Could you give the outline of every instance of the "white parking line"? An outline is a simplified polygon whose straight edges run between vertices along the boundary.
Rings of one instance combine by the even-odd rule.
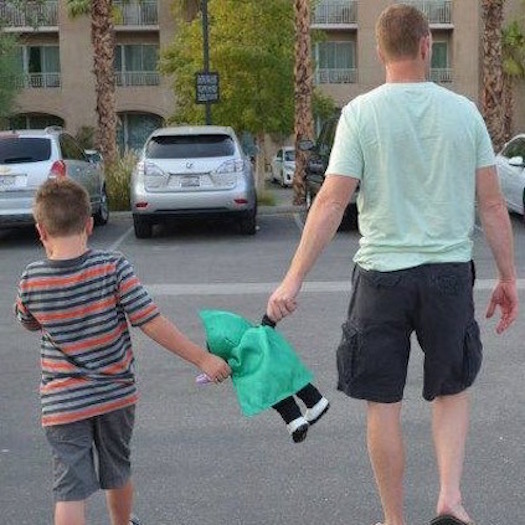
[[[224,296],[231,295],[269,294],[273,292],[280,283],[276,282],[258,283],[206,283],[184,284],[167,284],[143,283],[153,296],[197,296],[220,295]],[[351,289],[351,285],[349,281],[312,281],[304,283],[302,293],[348,293]],[[476,279],[475,291],[488,291],[492,290],[496,283],[495,279]],[[525,279],[518,279],[517,284],[519,290],[525,290]]]
[[[112,243],[107,249],[107,251],[114,251],[118,249],[119,247],[124,241],[133,231],[133,227],[130,227],[127,231]]]
[[[304,224],[301,218],[301,214],[297,213],[296,212],[293,216],[295,222],[301,232],[304,228]]]

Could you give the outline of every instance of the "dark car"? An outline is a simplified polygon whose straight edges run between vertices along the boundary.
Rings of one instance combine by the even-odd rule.
[[[337,116],[326,121],[322,127],[316,142],[306,140],[301,142],[299,147],[305,151],[309,151],[310,153],[305,169],[306,191],[306,205],[308,210],[311,206],[325,179],[325,173],[327,168],[337,126],[339,117]],[[346,209],[339,229],[344,230],[357,229],[357,220],[356,191]]]

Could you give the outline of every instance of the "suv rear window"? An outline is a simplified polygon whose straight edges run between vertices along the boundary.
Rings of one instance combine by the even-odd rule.
[[[195,158],[218,157],[232,156],[235,152],[235,148],[233,140],[229,135],[199,135],[181,136],[177,135],[167,136],[157,136],[152,138],[149,142],[146,148],[146,157],[152,159],[178,159]]]
[[[0,164],[4,164],[27,163],[45,161],[50,159],[51,155],[51,140],[44,138],[18,137],[2,137],[0,140]]]

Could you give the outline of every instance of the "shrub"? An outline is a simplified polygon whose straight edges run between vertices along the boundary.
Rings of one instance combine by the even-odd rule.
[[[134,167],[137,161],[136,155],[132,152],[128,151],[113,164],[105,166],[106,186],[109,199],[110,207],[112,211],[126,211],[130,210],[130,202],[129,191],[131,175]]]

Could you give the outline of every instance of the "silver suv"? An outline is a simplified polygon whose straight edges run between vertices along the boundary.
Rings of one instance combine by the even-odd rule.
[[[130,194],[135,233],[138,238],[151,237],[154,224],[181,217],[203,217],[218,218],[229,217],[236,220],[242,234],[252,235],[256,233],[257,201],[252,166],[232,128],[217,126],[182,126],[156,129],[147,139],[138,163],[133,173]]]
[[[25,130],[0,132],[0,227],[23,226],[33,224],[32,205],[37,188],[49,177],[69,177],[83,185],[87,190],[90,196],[94,219],[97,225],[107,224],[109,217],[109,208],[104,173],[98,166],[89,160],[74,138],[57,127],[50,127],[43,130]]]

